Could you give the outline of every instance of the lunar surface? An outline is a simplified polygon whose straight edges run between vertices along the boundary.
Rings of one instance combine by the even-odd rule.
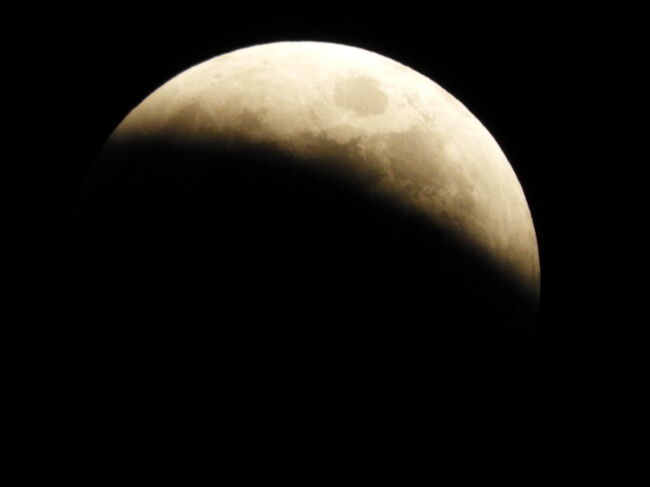
[[[324,156],[318,162],[322,169],[354,182],[361,192],[386,199],[424,216],[469,244],[519,281],[520,285],[536,295],[539,287],[539,261],[534,227],[523,191],[506,157],[488,131],[459,101],[430,79],[395,61],[362,49],[323,42],[279,42],[242,49],[210,59],[183,72],[156,90],[132,111],[110,137],[107,147],[129,140],[157,137],[183,144],[213,142],[223,145],[235,141],[240,144],[271,147],[292,157],[296,164],[313,164],[315,154]]]
[[[86,177],[70,239],[71,269],[78,269],[79,329],[93,338],[87,348],[90,383],[103,372],[116,397],[131,398],[135,390],[150,411],[167,404],[163,422],[185,410],[190,418],[199,404],[208,419],[225,408],[241,423],[313,425],[325,430],[390,423],[437,424],[455,430],[471,416],[485,417],[485,408],[508,412],[503,395],[531,338],[539,288],[539,263],[535,231],[524,193],[510,164],[491,135],[461,103],[434,82],[402,64],[363,49],[322,42],[280,42],[237,50],[194,66],[162,85],[130,112],[112,134]]]

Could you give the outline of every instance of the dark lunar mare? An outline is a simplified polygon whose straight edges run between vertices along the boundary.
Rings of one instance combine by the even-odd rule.
[[[232,140],[202,145],[172,143],[165,139],[145,138],[116,142],[105,147],[85,184],[71,228],[66,266],[70,272],[68,337],[60,357],[67,370],[60,393],[65,400],[81,398],[86,406],[74,418],[114,436],[142,431],[155,436],[186,428],[236,432],[278,431],[313,438],[392,432],[459,432],[504,420],[512,409],[510,393],[532,330],[536,301],[488,261],[453,236],[403,208],[364,194],[353,181],[318,168],[328,167],[327,161],[299,161],[271,146],[253,146]]]

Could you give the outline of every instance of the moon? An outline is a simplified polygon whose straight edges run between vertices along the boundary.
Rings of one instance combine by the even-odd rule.
[[[165,322],[173,343],[181,332],[208,356],[228,356],[260,390],[284,376],[291,392],[299,382],[301,402],[308,396],[321,408],[326,400],[357,397],[364,418],[372,408],[419,410],[426,416],[444,398],[466,390],[462,405],[484,402],[496,389],[492,384],[510,376],[509,367],[528,339],[539,296],[540,270],[535,229],[522,187],[501,148],[480,121],[459,101],[433,81],[398,62],[360,48],[324,42],[276,42],[236,50],[191,67],[156,89],[131,111],[110,136],[85,180],[71,242],[71,254],[77,268],[99,273],[92,297],[109,296],[94,307],[111,313],[110,326],[125,326],[125,333],[161,334]],[[130,301],[117,312],[115,293],[130,289]],[[458,410],[459,401],[450,400],[449,412]],[[189,364],[201,353],[188,353]],[[131,312],[134,302],[141,314]]]
[[[271,146],[294,157],[298,164],[309,164],[315,154],[327,155],[324,169],[356,181],[361,191],[387,199],[423,215],[483,253],[536,295],[539,288],[539,261],[535,230],[524,193],[510,164],[494,139],[480,122],[459,101],[430,79],[391,59],[359,48],[323,42],[278,42],[238,50],[209,60],[187,70],[157,89],[132,111],[109,138],[108,147],[129,139],[159,137],[185,143],[232,140],[245,144]]]

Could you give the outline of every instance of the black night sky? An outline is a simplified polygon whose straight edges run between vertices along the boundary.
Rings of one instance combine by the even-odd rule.
[[[487,392],[501,407],[483,410],[465,404],[461,410],[451,411],[441,406],[438,420],[423,420],[406,406],[378,422],[358,426],[367,435],[410,434],[412,438],[461,431],[465,438],[486,435],[523,440],[529,445],[559,444],[557,437],[587,439],[598,414],[594,409],[606,378],[607,363],[590,348],[587,330],[592,319],[579,306],[592,298],[579,283],[595,251],[583,248],[581,233],[589,223],[578,218],[581,197],[573,183],[590,162],[579,156],[576,146],[587,138],[576,123],[584,107],[587,89],[578,74],[593,52],[596,38],[577,27],[589,20],[577,14],[534,11],[465,11],[450,13],[414,8],[400,10],[352,4],[340,9],[324,4],[317,6],[210,9],[188,13],[168,10],[159,14],[123,9],[89,10],[73,21],[72,12],[55,11],[50,14],[63,19],[38,29],[41,42],[32,55],[43,62],[54,95],[44,98],[44,141],[27,151],[50,154],[42,170],[47,185],[37,231],[41,242],[37,267],[44,277],[34,289],[44,302],[51,324],[39,328],[37,341],[44,351],[33,365],[39,388],[52,406],[47,412],[44,430],[89,445],[111,448],[141,434],[163,441],[155,432],[159,413],[152,404],[161,398],[159,374],[174,374],[176,365],[165,364],[161,373],[153,364],[173,354],[186,361],[207,351],[189,338],[174,345],[173,340],[144,337],[157,329],[148,322],[146,332],[133,333],[124,323],[111,329],[110,322],[137,308],[137,323],[162,318],[155,311],[156,297],[132,284],[129,305],[98,295],[122,285],[114,275],[106,283],[75,271],[65,256],[69,225],[83,178],[107,137],[132,107],[168,79],[199,62],[244,46],[283,40],[318,40],[354,45],[392,58],[431,78],[458,98],[491,132],[512,164],[526,195],[537,232],[542,274],[541,304],[530,352],[521,367],[516,383],[499,392]],[[273,395],[294,394],[285,390],[266,390],[265,401],[254,395],[253,405],[244,401],[239,416],[233,412],[208,414],[207,406],[193,408],[177,398],[181,395],[216,408],[218,392],[197,394],[195,388],[204,388],[211,375],[202,371],[200,379],[173,379],[175,390],[166,397],[195,430],[240,432],[263,437],[292,429],[277,424]],[[233,381],[249,377],[259,365],[252,359],[246,364],[230,363]],[[305,445],[332,425],[309,426],[309,418],[301,418]],[[145,354],[150,362],[137,364],[137,378],[119,366]],[[176,309],[171,315],[182,321],[205,320],[204,316]],[[184,419],[166,419],[180,438]],[[208,278],[202,275],[204,294],[194,299],[209,300]],[[144,342],[165,348],[165,352],[147,350]],[[241,306],[256,307],[239,296]],[[342,412],[338,428],[348,420]],[[426,376],[417,383],[426,389]]]

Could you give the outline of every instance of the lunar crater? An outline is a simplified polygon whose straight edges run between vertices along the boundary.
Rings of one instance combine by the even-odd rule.
[[[337,105],[343,108],[348,109],[360,116],[378,115],[384,113],[388,104],[388,98],[384,92],[380,89],[380,84],[376,79],[366,76],[355,76],[336,83],[334,100]]]

